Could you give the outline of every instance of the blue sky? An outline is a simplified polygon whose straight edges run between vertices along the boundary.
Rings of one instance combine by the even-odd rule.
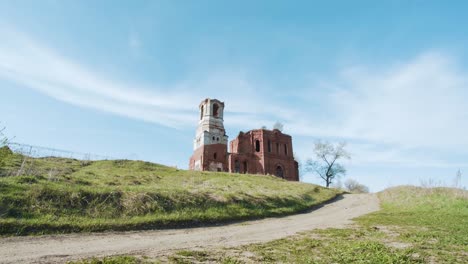
[[[458,169],[463,172],[462,185],[468,186],[468,64],[467,4],[463,1],[392,1],[218,1],[49,1],[0,1],[0,120],[7,129],[7,134],[17,142],[122,158],[142,159],[187,169],[197,122],[197,106],[206,97],[217,98],[225,102],[225,125],[231,140],[239,132],[283,122],[286,133],[293,135],[295,156],[304,161],[311,156],[314,140],[346,141],[353,158],[345,163],[350,177],[371,187],[373,191],[400,184],[418,184],[432,182],[451,185]],[[314,175],[305,174],[304,181],[321,183]]]

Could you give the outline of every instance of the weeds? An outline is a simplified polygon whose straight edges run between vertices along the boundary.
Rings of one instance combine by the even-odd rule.
[[[55,158],[33,158],[11,153],[5,161],[4,171],[7,176],[0,178],[0,235],[15,235],[99,231],[112,230],[128,230],[196,226],[222,222],[290,214],[306,210],[313,206],[336,196],[338,192],[309,184],[285,181],[272,176],[248,175],[186,171],[147,162],[121,160],[83,162],[75,159]]]
[[[330,229],[310,231],[283,239],[276,240],[266,243],[253,244],[240,247],[212,251],[202,257],[207,261],[197,261],[207,263],[228,260],[232,263],[403,263],[468,263],[468,192],[460,189],[448,188],[426,188],[405,186],[389,189],[378,194],[382,204],[382,210],[356,219],[358,224],[349,228],[341,229]],[[172,257],[188,260],[177,253]],[[192,255],[196,252],[184,252],[183,255]],[[250,252],[247,258],[242,252]]]
[[[114,256],[112,257],[106,257],[101,259],[95,258],[91,258],[93,259],[86,260],[67,262],[69,264],[145,264],[156,263],[141,259],[131,256]]]

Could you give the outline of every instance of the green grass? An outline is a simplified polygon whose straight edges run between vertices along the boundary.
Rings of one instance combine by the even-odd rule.
[[[383,210],[358,219],[363,226],[387,226],[388,232],[394,235],[396,240],[407,245],[426,261],[436,260],[440,262],[455,263],[468,263],[468,192],[463,190],[450,188],[432,188],[402,187],[393,188],[379,194]]]
[[[66,263],[70,264],[147,264],[158,263],[160,262],[155,262],[131,256],[113,256],[111,257],[105,257],[100,259],[98,258],[94,258],[86,260],[76,261],[72,261]]]
[[[436,188],[399,187],[386,190],[378,194],[381,201],[382,210],[356,219],[357,223],[354,227],[342,229],[331,229],[310,231],[286,238],[265,243],[255,244],[234,248],[222,249],[203,253],[203,262],[198,257],[199,253],[192,253],[188,251],[174,253],[170,259],[196,262],[257,263],[468,263],[468,192],[458,189]]]
[[[1,168],[0,187],[0,235],[15,235],[122,230],[134,230],[193,226],[297,213],[335,197],[339,192],[314,185],[295,182],[288,182],[272,176],[268,176],[186,171],[147,162],[123,160],[99,161],[84,161],[60,158],[31,158],[16,154],[10,154],[3,161],[5,165]]]

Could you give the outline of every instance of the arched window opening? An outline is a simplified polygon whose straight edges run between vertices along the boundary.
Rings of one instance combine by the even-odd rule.
[[[219,137],[217,137],[216,140],[219,141]]]
[[[288,147],[286,143],[284,146],[284,152],[287,157],[288,154]]]
[[[255,148],[256,152],[260,152],[260,142],[261,141],[257,140],[255,142]]]
[[[213,135],[212,140],[215,141],[215,137]]]
[[[218,117],[218,113],[219,107],[217,104],[213,104],[213,116]]]
[[[201,109],[200,116],[200,120],[204,119],[203,118],[204,112],[204,107],[202,104]]]
[[[281,177],[279,178],[284,178],[284,174],[283,169],[279,164],[276,168],[276,176]]]
[[[217,153],[215,152],[213,156],[216,161],[217,158]]]
[[[247,165],[248,167],[247,161],[244,161],[243,164],[243,173],[246,174],[248,170]]]
[[[240,173],[240,164],[239,160],[235,160],[234,171],[236,173]]]
[[[272,141],[268,140],[268,152],[270,153],[272,151],[271,149],[272,145],[271,147],[271,142]]]

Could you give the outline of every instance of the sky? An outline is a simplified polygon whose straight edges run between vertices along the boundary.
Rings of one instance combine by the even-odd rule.
[[[145,160],[187,169],[198,118],[198,105],[204,98],[216,98],[225,102],[224,122],[230,141],[241,131],[272,126],[277,121],[284,123],[284,132],[292,136],[295,155],[301,163],[313,157],[313,146],[315,141],[346,142],[352,159],[344,161],[348,173],[341,181],[352,178],[376,191],[403,184],[452,186],[458,169],[462,172],[461,186],[468,186],[468,33],[467,1],[461,1],[277,1],[273,0],[261,1],[157,1],[118,1],[0,0],[0,121],[7,135],[15,142],[111,157]],[[318,177],[310,173],[303,173],[302,181],[323,184]]]

